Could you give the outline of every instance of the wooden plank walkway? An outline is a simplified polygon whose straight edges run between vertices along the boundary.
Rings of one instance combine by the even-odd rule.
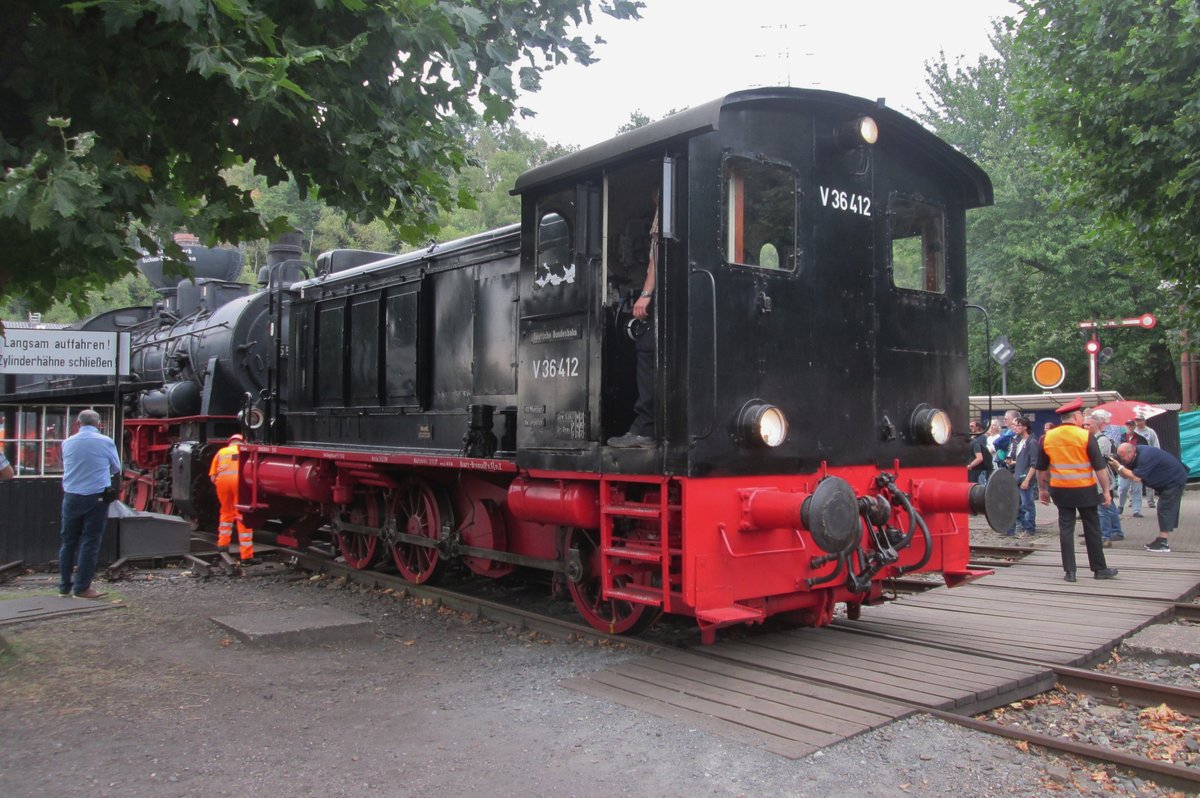
[[[839,620],[825,629],[795,629],[683,651],[666,652],[564,682],[566,687],[796,758],[926,708],[975,713],[1047,690],[1055,683],[1052,665],[1086,665],[1107,655],[1124,638],[1170,613],[1173,602],[1189,600],[1200,593],[1200,553],[1153,554],[1132,550],[1106,550],[1109,565],[1121,569],[1117,580],[1094,580],[1086,567],[1086,554],[1079,550],[1080,578],[1076,584],[1064,582],[1057,546],[1036,552],[989,577],[955,589],[939,588],[878,607],[865,608],[859,621]]]

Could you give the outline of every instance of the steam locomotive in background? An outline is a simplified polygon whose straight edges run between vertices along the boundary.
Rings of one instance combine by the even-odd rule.
[[[784,614],[804,624],[826,625],[840,601],[851,610],[880,601],[886,580],[913,571],[939,571],[951,586],[979,575],[968,566],[968,513],[984,513],[995,528],[1007,528],[1016,512],[1016,485],[1001,477],[985,488],[965,482],[967,397],[965,212],[992,202],[991,181],[975,164],[908,118],[874,102],[821,90],[755,89],[726,96],[534,169],[520,177],[521,223],[399,256],[341,249],[320,256],[314,273],[287,247],[276,247],[254,294],[230,285],[228,273],[204,276],[166,291],[163,308],[111,313],[109,322],[135,331],[135,379],[124,385],[128,460],[127,493],[134,507],[175,511],[205,523],[216,511],[206,473],[212,453],[233,431],[242,431],[240,505],[247,523],[297,545],[327,534],[353,568],[389,563],[411,582],[430,582],[450,563],[492,579],[526,568],[550,573],[593,627],[636,633],[664,612],[694,617],[706,642],[722,627]],[[609,447],[606,440],[629,429],[636,397],[634,340],[638,332],[654,343],[654,445],[636,448]],[[643,331],[629,313],[653,247],[658,267],[652,315]]]

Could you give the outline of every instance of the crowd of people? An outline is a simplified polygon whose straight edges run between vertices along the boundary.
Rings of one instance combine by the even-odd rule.
[[[991,473],[1002,467],[1012,472],[1020,490],[1020,510],[1007,535],[1024,538],[1036,533],[1036,502],[1056,505],[1064,576],[1069,583],[1077,580],[1074,537],[1076,518],[1080,520],[1090,568],[1097,579],[1116,578],[1118,570],[1108,567],[1103,550],[1125,537],[1121,516],[1128,505],[1134,517],[1142,518],[1142,503],[1157,510],[1159,535],[1144,548],[1151,553],[1170,553],[1169,535],[1178,526],[1180,505],[1189,470],[1178,458],[1161,448],[1158,436],[1142,416],[1129,420],[1124,429],[1111,423],[1111,414],[1099,407],[1086,414],[1079,398],[1057,408],[1058,422],[1045,424],[1041,438],[1032,435],[1033,421],[1012,409],[1002,419],[992,419],[987,429],[979,421],[971,421],[969,479],[985,485]]]

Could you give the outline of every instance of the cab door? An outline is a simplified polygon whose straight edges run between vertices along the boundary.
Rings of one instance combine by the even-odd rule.
[[[595,288],[599,270],[601,194],[596,187],[583,185],[526,199],[533,206],[524,208],[527,235],[522,248],[519,342],[519,462],[525,467],[564,468],[594,472],[598,468],[599,346],[597,335]]]

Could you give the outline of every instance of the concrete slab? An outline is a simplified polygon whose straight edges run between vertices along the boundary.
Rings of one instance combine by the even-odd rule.
[[[84,614],[123,606],[123,604],[102,599],[96,600],[78,599],[53,595],[36,596],[6,599],[0,594],[0,626],[66,615]]]
[[[1188,624],[1160,624],[1150,626],[1122,642],[1120,651],[1125,656],[1131,655],[1149,658],[1163,658],[1178,664],[1200,663],[1200,626]]]
[[[265,646],[309,645],[329,642],[371,639],[374,633],[374,624],[363,617],[324,607],[261,611],[211,618],[215,623],[233,634],[244,642]]]

